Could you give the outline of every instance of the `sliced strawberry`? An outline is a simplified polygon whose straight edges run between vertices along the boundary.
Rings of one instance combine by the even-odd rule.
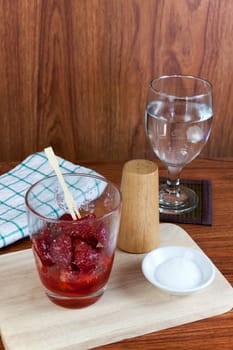
[[[73,220],[71,214],[67,213],[65,213],[58,219],[61,220],[68,221],[72,221]]]
[[[102,281],[103,278],[93,272],[85,272],[87,273],[74,271],[61,270],[60,276],[59,287],[60,291],[61,291],[65,294],[69,295],[69,293],[72,295],[71,293],[75,293],[76,297],[78,295],[86,295],[94,292],[103,286],[104,284]]]
[[[72,241],[70,236],[64,233],[54,238],[51,244],[50,251],[51,256],[54,263],[63,268],[67,268],[71,267],[72,253]]]
[[[95,237],[97,240],[100,246],[105,247],[106,247],[109,241],[109,231],[107,227],[103,222],[100,221],[96,223],[95,232]]]
[[[92,248],[92,247],[83,241],[76,239],[74,242],[74,252],[73,259],[72,263],[77,267],[80,272],[88,272],[93,271],[98,268],[99,264],[101,264],[102,259],[102,255],[100,250]]]
[[[94,247],[96,246],[98,242],[95,236],[96,232],[95,227],[95,214],[91,214],[78,220],[74,223],[72,231],[72,237],[77,238],[81,240]]]
[[[43,265],[49,266],[53,264],[52,258],[50,253],[50,249],[51,239],[49,230],[46,226],[45,228],[43,228],[39,234],[34,235],[32,242],[32,244],[33,248],[39,257]]]

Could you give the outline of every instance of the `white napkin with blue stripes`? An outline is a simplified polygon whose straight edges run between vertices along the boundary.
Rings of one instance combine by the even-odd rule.
[[[8,172],[0,176],[0,248],[11,244],[29,235],[27,224],[27,217],[25,205],[25,195],[30,186],[41,179],[47,176],[54,175],[54,172],[50,165],[44,152],[38,152],[29,156],[17,166]],[[91,174],[96,172],[90,169],[76,165],[59,157],[57,157],[58,162],[62,173],[74,173],[79,172]]]

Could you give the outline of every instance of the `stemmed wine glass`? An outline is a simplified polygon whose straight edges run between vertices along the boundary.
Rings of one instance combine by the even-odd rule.
[[[171,75],[167,76],[161,76],[151,81],[148,94],[146,110],[146,130],[147,136],[155,154],[164,164],[168,172],[168,177],[166,184],[160,185],[159,200],[160,213],[173,214],[179,214],[191,211],[198,205],[198,196],[194,191],[180,184],[180,174],[185,165],[190,162],[199,155],[207,141],[210,134],[213,116],[212,89],[211,83],[201,78],[188,75]]]

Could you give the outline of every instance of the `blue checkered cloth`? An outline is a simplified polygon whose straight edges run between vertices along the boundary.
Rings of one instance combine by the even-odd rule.
[[[30,186],[41,179],[47,176],[54,175],[54,172],[50,165],[44,152],[39,152],[29,156],[17,166],[8,172],[0,176],[0,248],[11,244],[29,235],[27,224],[27,217],[25,205],[25,195]],[[58,162],[62,173],[74,173],[79,172],[91,174],[97,174],[93,170],[74,164],[59,157],[57,157]]]

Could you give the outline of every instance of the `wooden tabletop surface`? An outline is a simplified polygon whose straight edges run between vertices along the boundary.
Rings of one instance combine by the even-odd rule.
[[[208,179],[212,181],[213,215],[213,222],[212,226],[208,226],[184,224],[180,225],[188,232],[193,239],[209,257],[229,282],[233,285],[233,179],[233,158],[220,158],[216,159],[198,159],[194,161],[185,168],[182,173],[182,178],[197,179]],[[138,337],[100,347],[97,349],[141,349],[172,350],[176,349],[183,350],[194,350],[233,349],[233,310],[225,314],[180,326],[152,333]],[[119,185],[121,180],[121,175],[123,162],[78,162],[79,164],[94,169],[112,181]],[[18,242],[0,250],[0,254],[3,254],[31,247],[28,237]],[[4,173],[16,165],[16,163],[0,163],[0,173]],[[159,164],[161,177],[166,175],[164,168]],[[0,350],[4,349],[0,340]]]

